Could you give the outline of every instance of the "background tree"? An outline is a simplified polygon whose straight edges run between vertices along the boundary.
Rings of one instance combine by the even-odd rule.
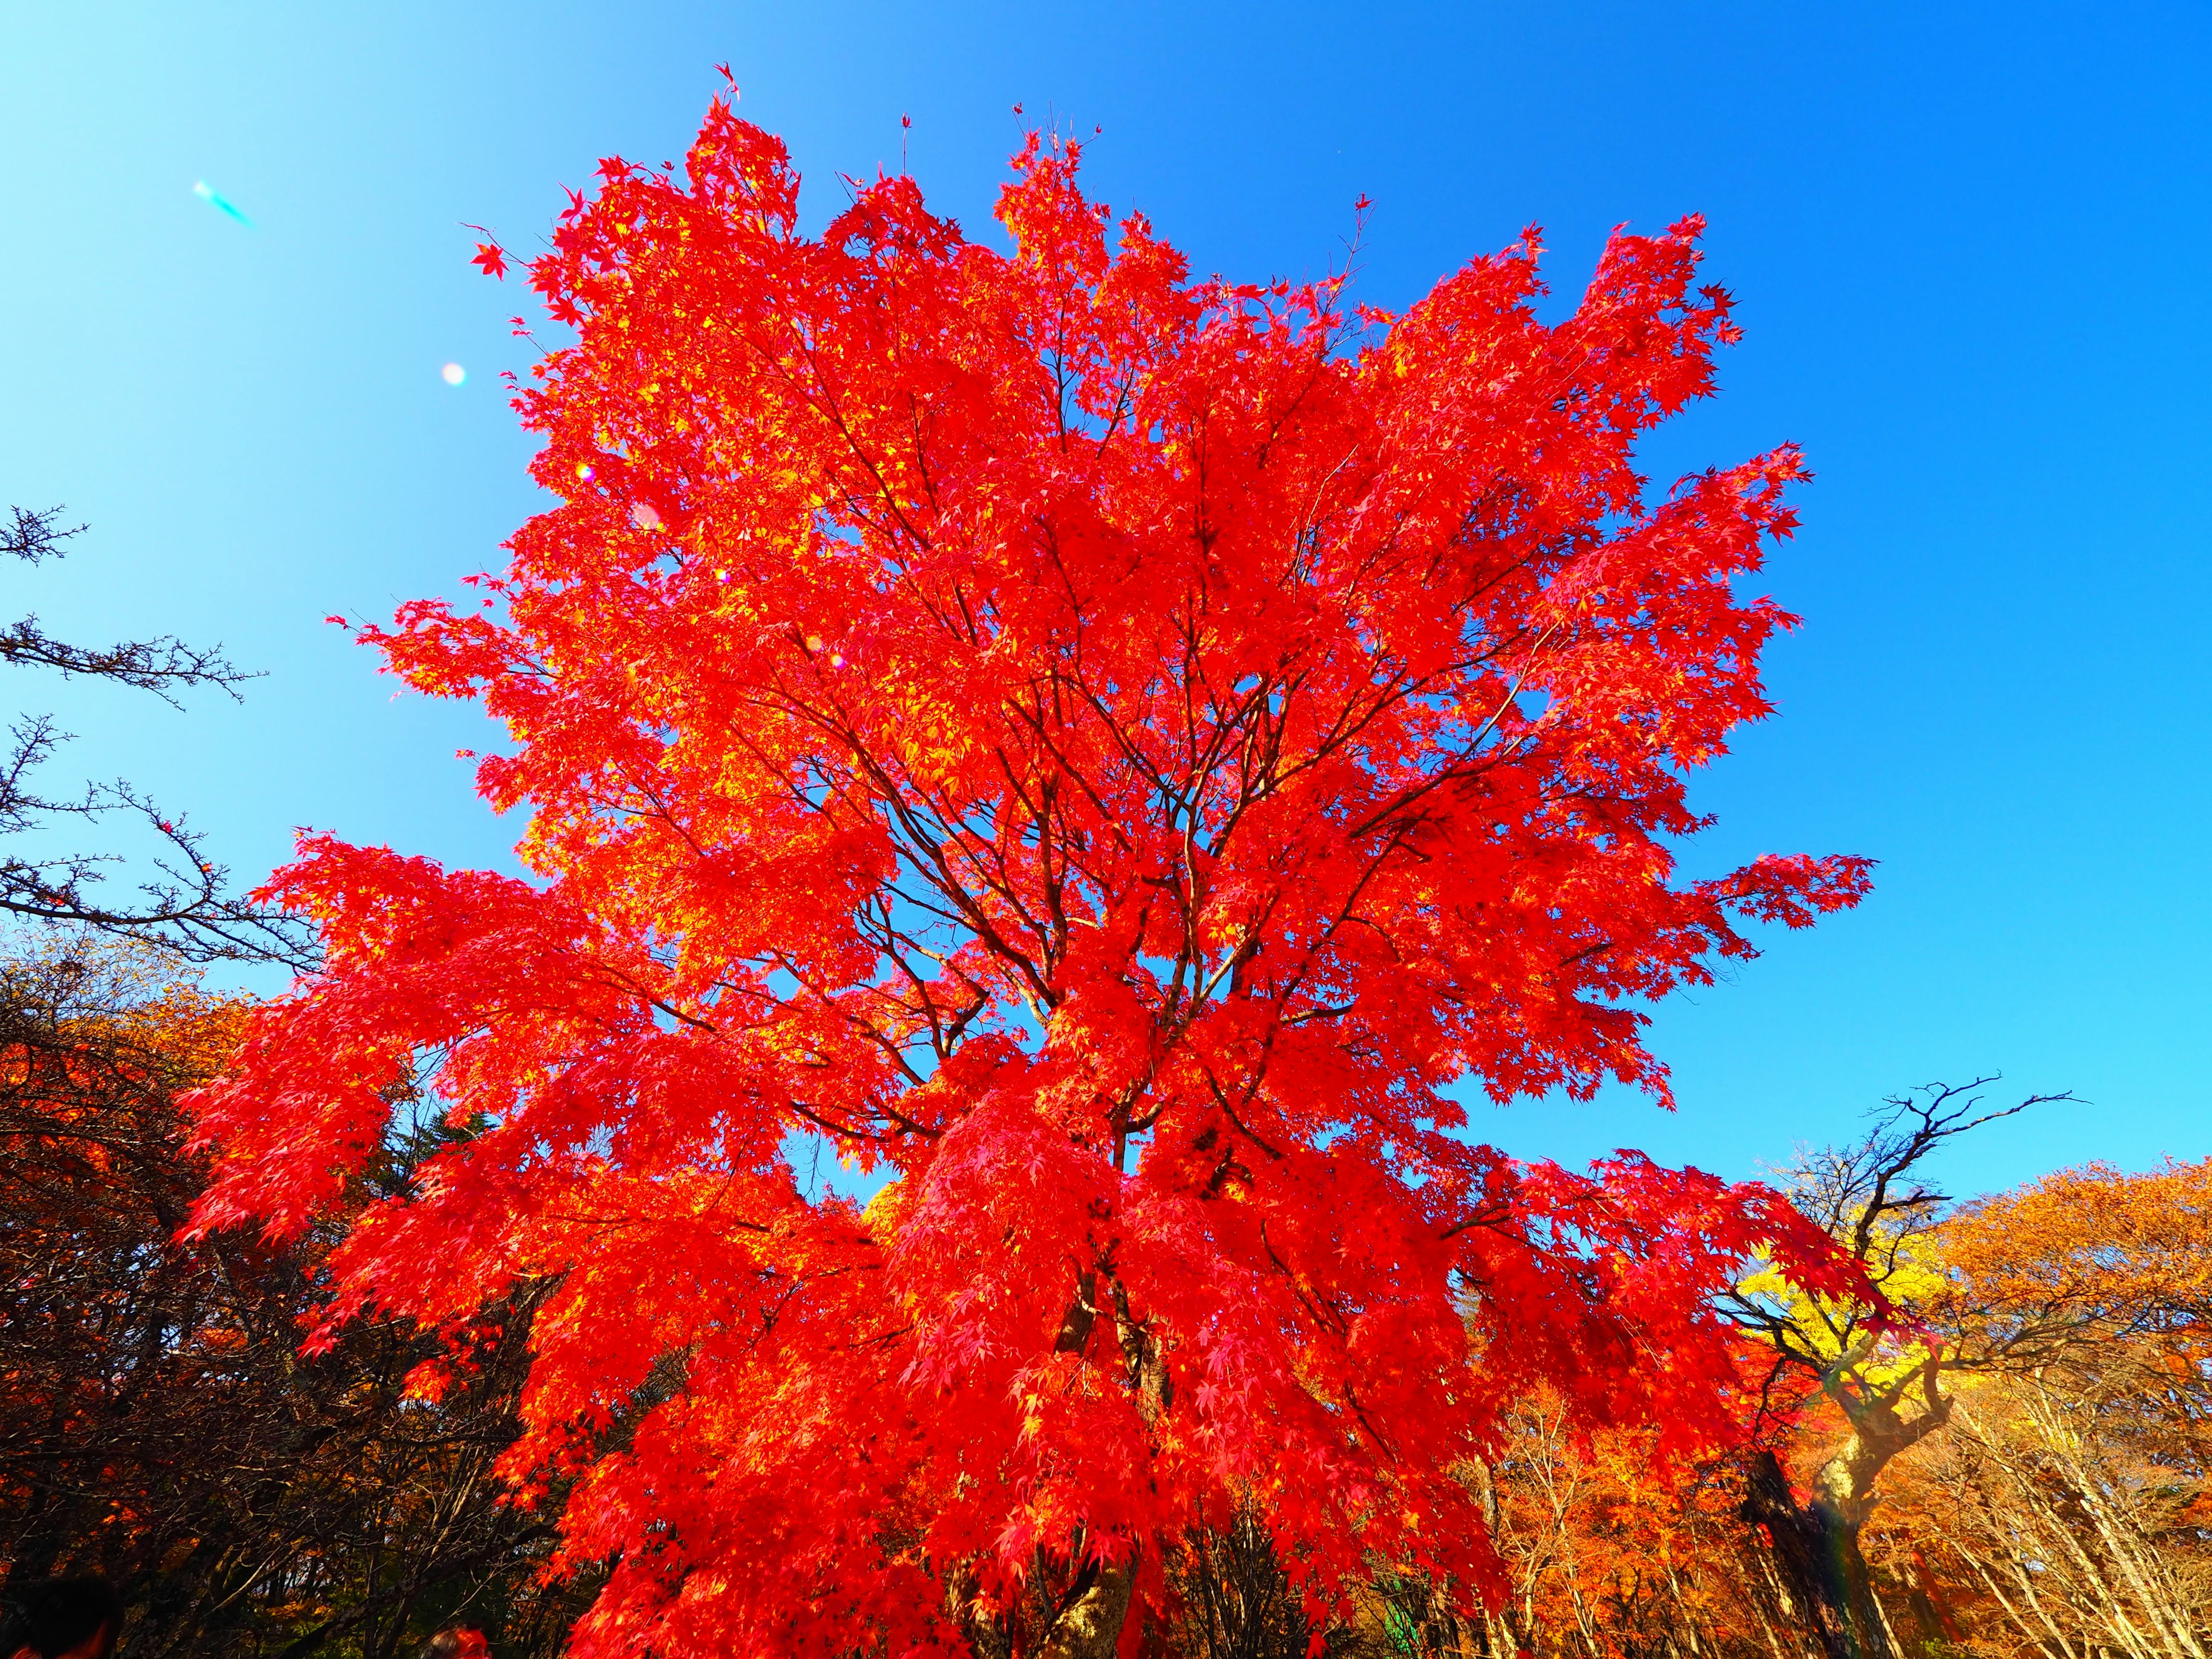
[[[580,1471],[562,1518],[565,1559],[615,1562],[578,1654],[920,1651],[1017,1637],[1032,1653],[1104,1655],[1128,1622],[1180,1616],[1166,1569],[1200,1517],[1255,1510],[1319,1614],[1384,1564],[1468,1610],[1498,1571],[1463,1464],[1501,1440],[1506,1404],[1546,1381],[1576,1425],[1649,1424],[1658,1455],[1705,1443],[1726,1416],[1732,1341],[1710,1303],[1753,1249],[1841,1295],[1827,1243],[1772,1194],[1622,1156],[1585,1177],[1471,1144],[1457,1081],[1505,1099],[1620,1080],[1667,1096],[1635,1006],[1753,952],[1741,919],[1804,924],[1864,890],[1860,860],[1771,856],[1711,881],[1676,882],[1668,839],[1696,830],[1685,779],[1766,707],[1756,659],[1784,614],[1736,592],[1790,525],[1788,447],[1646,496],[1637,439],[1712,385],[1711,352],[1735,335],[1724,293],[1694,286],[1696,222],[1613,242],[1573,316],[1540,322],[1535,240],[1468,265],[1400,318],[1346,309],[1340,286],[1191,283],[1176,250],[1079,191],[1076,146],[1031,141],[998,206],[1012,253],[970,242],[903,178],[878,180],[814,239],[781,146],[716,104],[678,176],[609,163],[531,277],[576,338],[519,398],[555,507],[522,528],[477,611],[421,601],[366,635],[418,689],[481,700],[514,740],[478,772],[495,807],[527,807],[526,882],[313,838],[276,890],[322,929],[324,971],[253,1020],[233,1076],[197,1103],[219,1170],[198,1224],[294,1237],[321,1219],[386,1140],[391,1091],[421,1060],[453,1122],[486,1126],[362,1216],[334,1256],[336,1327],[371,1309],[460,1330],[520,1285],[558,1283],[538,1318],[514,1479]],[[866,1206],[798,1186],[786,1149],[805,1133],[889,1181]]]
[[[2212,1162],[2130,1174],[2100,1166],[2065,1171],[1965,1206],[1944,1222],[1936,1240],[1946,1291],[1940,1316],[2017,1361],[1956,1388],[1950,1431],[1906,1468],[1900,1492],[1887,1504],[1877,1547],[1931,1614],[1950,1608],[1991,1650],[2009,1653],[2112,1650],[2159,1659],[2198,1659],[2212,1609],[2212,1402],[2207,1392],[2212,1338]]]
[[[1650,1431],[1606,1433],[1577,1443],[1556,1401],[1540,1392],[1518,1402],[1510,1419],[1511,1437],[1483,1474],[1513,1592],[1484,1623],[1484,1653],[1577,1656],[1577,1659],[1686,1659],[1686,1656],[1771,1651],[1783,1612],[1749,1531],[1738,1515],[1743,1487],[1738,1462],[1723,1451],[1686,1469],[1652,1455]]]
[[[2085,1296],[2027,1298],[1988,1276],[1958,1277],[1945,1269],[1938,1238],[1954,1200],[1923,1178],[1922,1163],[1953,1136],[2063,1096],[2034,1096],[1999,1111],[1981,1109],[1984,1078],[1962,1086],[1938,1085],[1891,1100],[1887,1115],[1860,1144],[1808,1158],[1788,1184],[1793,1200],[1863,1267],[1879,1299],[1806,1294],[1767,1274],[1754,1275],[1724,1301],[1738,1321],[1772,1346],[1775,1382],[1808,1380],[1846,1425],[1839,1444],[1819,1461],[1802,1503],[1772,1449],[1753,1456],[1745,1512],[1768,1535],[1785,1591],[1825,1652],[1838,1658],[1888,1655],[1894,1645],[1859,1541],[1883,1474],[1895,1459],[1950,1422],[1954,1403],[1944,1383],[1950,1374],[2028,1370],[2089,1335],[2114,1334]]]
[[[2206,1531],[2212,1476],[2201,1411],[2201,1364],[2178,1377],[2134,1342],[2098,1353],[2094,1347],[2039,1371],[1962,1380],[1949,1429],[1900,1462],[1868,1532],[1868,1551],[1879,1577],[1891,1584],[1899,1632],[1936,1640],[1972,1636],[1978,1649],[1998,1656],[2110,1652],[2155,1659],[2201,1659],[2204,1632],[2212,1628],[2212,1554]]]
[[[1207,1526],[1201,1521],[1186,1533],[1182,1549],[1170,1557],[1167,1568],[1174,1581],[1178,1619],[1170,1636],[1173,1650],[1196,1659],[1293,1659],[1310,1653],[1315,1632],[1299,1593],[1261,1517],[1249,1508]]]
[[[100,886],[106,869],[122,861],[118,854],[73,853],[45,859],[12,851],[0,854],[0,914],[42,923],[127,933],[162,944],[186,960],[275,960],[298,968],[312,960],[311,937],[293,918],[226,894],[227,871],[208,860],[204,838],[126,782],[91,786],[76,799],[51,799],[40,793],[33,775],[65,738],[48,715],[25,715],[14,724],[12,749],[0,764],[0,837],[21,836],[63,820],[100,821],[116,815],[138,823],[162,848],[153,859],[158,875],[141,885],[135,899],[112,899]],[[73,645],[47,635],[33,615],[0,630],[0,663],[100,679],[150,692],[174,707],[183,690],[212,686],[236,697],[247,676],[230,665],[216,649],[199,650],[169,635],[94,648]],[[0,527],[0,554],[33,565],[60,555],[83,527],[60,528],[61,508],[36,512],[15,507],[11,524]]]
[[[512,1297],[465,1346],[462,1378],[440,1404],[401,1404],[405,1377],[437,1345],[389,1322],[360,1322],[319,1355],[299,1353],[301,1330],[322,1303],[324,1234],[278,1248],[231,1236],[183,1245],[176,1238],[205,1176],[203,1162],[185,1156],[177,1091],[200,1080],[237,1036],[245,1007],[177,981],[174,957],[144,943],[52,937],[0,965],[0,1569],[18,1582],[59,1572],[101,1572],[126,1598],[125,1650],[139,1656],[326,1654],[392,1659],[460,1610],[503,1624],[509,1656],[554,1652],[573,1609],[535,1583],[550,1529],[502,1506],[493,1462],[513,1438],[533,1296]],[[397,1145],[362,1173],[352,1204],[391,1190],[441,1135]]]

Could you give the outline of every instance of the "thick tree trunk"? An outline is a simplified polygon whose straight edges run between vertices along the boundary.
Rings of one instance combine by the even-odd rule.
[[[1887,1622],[1875,1595],[1859,1540],[1861,1520],[1820,1491],[1802,1505],[1773,1453],[1763,1450],[1753,1461],[1747,1472],[1747,1491],[1741,1513],[1765,1531],[1782,1589],[1793,1605],[1790,1610],[1828,1659],[1896,1659]]]
[[[1121,1348],[1128,1384],[1142,1421],[1150,1429],[1174,1399],[1164,1354],[1148,1322],[1133,1320],[1126,1287],[1109,1273],[1109,1297],[1101,1305],[1099,1273],[1088,1270],[1079,1274],[1077,1289],[1055,1340],[1055,1352],[1086,1355],[1100,1315],[1111,1312],[1113,1334]],[[1130,1608],[1133,1590],[1134,1561],[1109,1565],[1086,1562],[1080,1569],[1068,1601],[1044,1634],[1038,1659],[1113,1659]]]
[[[1088,1584],[1075,1595],[1047,1632],[1040,1659],[1113,1659],[1130,1607],[1133,1586],[1133,1562],[1097,1567]]]

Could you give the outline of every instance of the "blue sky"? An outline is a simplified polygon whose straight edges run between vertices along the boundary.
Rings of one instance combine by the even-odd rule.
[[[1649,452],[1656,478],[1796,439],[1818,473],[1770,590],[1807,623],[1769,659],[1782,713],[1699,783],[1720,823],[1692,856],[1704,867],[1768,850],[1852,851],[1882,860],[1873,900],[1661,1012],[1653,1041],[1676,1069],[1679,1115],[1630,1099],[1478,1111],[1478,1128],[1510,1150],[1578,1157],[1625,1144],[1735,1175],[1860,1129],[1864,1109],[1898,1088],[2001,1070],[2006,1091],[2074,1089],[2088,1101],[1996,1126],[1954,1152],[1946,1173],[1965,1190],[2098,1157],[2131,1165],[2212,1152],[2207,818],[2212,344],[2212,23],[2203,6],[1584,4],[680,5],[128,6],[82,3],[0,15],[0,127],[10,196],[0,290],[0,503],[64,503],[94,526],[65,567],[9,573],[5,604],[73,638],[176,632],[266,672],[239,708],[204,697],[185,715],[102,689],[11,682],[9,708],[55,708],[81,738],[60,769],[130,778],[183,807],[248,876],[283,858],[295,824],[478,864],[502,860],[512,832],[476,804],[455,749],[483,741],[468,713],[400,698],[325,615],[380,614],[488,564],[533,502],[497,371],[527,361],[503,321],[527,296],[470,268],[473,222],[528,251],[599,156],[677,157],[728,61],[749,114],[791,143],[817,223],[842,199],[834,175],[909,164],[934,205],[980,232],[1026,111],[1091,132],[1090,185],[1117,207],[1139,206],[1206,271],[1299,276],[1340,258],[1358,195],[1372,196],[1359,295],[1388,307],[1539,222],[1561,304],[1577,294],[1608,229],[1706,215],[1711,274],[1736,292],[1748,338],[1722,362],[1723,396],[1679,421]],[[253,217],[249,230],[193,195],[202,179]]]

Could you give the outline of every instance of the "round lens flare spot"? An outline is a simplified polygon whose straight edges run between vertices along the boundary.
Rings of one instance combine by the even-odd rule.
[[[575,469],[575,477],[582,482],[590,483],[595,477],[595,471],[589,463],[579,463]]]
[[[460,364],[449,362],[443,366],[441,371],[441,377],[447,386],[457,386],[462,385],[465,379],[465,370]]]
[[[655,508],[648,503],[638,502],[633,506],[630,516],[631,521],[637,529],[650,532],[662,528],[664,521]]]

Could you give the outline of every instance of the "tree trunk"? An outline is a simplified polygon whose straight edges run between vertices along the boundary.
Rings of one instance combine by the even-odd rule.
[[[1076,1594],[1047,1632],[1039,1659],[1113,1659],[1132,1600],[1134,1562],[1131,1561],[1085,1568],[1091,1581]]]
[[[1780,1582],[1798,1620],[1827,1659],[1895,1659],[1894,1650],[1859,1543],[1860,1522],[1820,1494],[1801,1505],[1774,1453],[1762,1450],[1749,1465],[1743,1516],[1765,1530]]]

